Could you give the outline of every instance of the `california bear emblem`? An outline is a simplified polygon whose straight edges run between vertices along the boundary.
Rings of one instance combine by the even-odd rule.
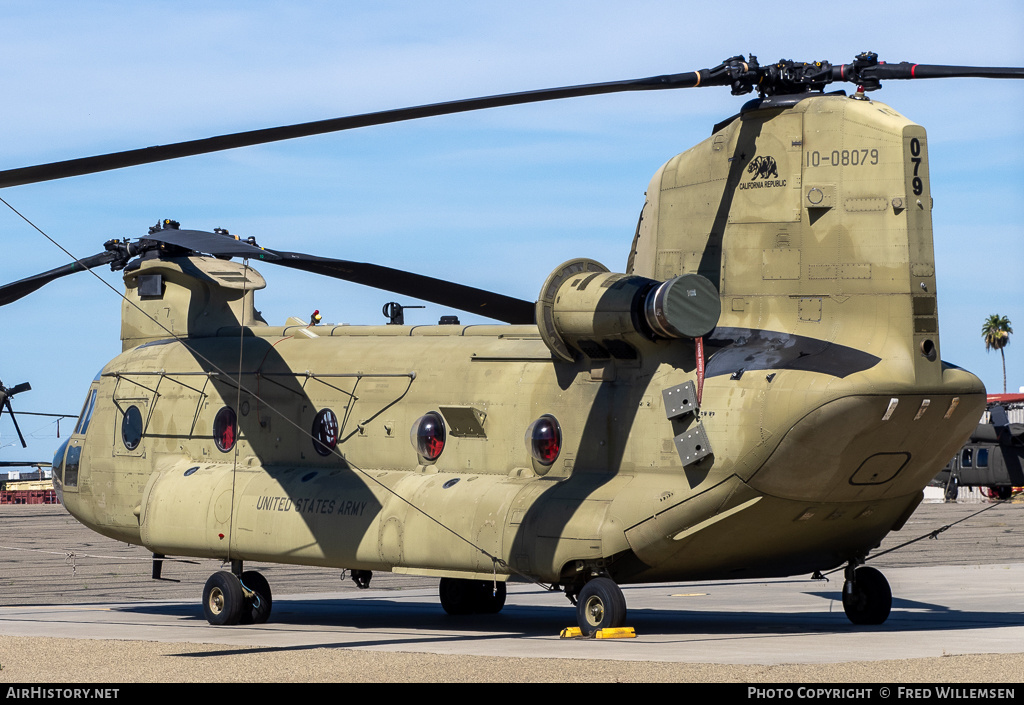
[[[774,158],[770,156],[757,156],[749,164],[747,168],[748,173],[754,174],[753,179],[759,179],[778,178],[777,164]]]

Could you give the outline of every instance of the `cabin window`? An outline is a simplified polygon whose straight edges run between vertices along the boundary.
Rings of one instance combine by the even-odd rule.
[[[973,448],[966,448],[962,450],[961,461],[961,467],[965,468],[969,468],[973,467]]]
[[[329,456],[337,446],[339,428],[338,419],[331,409],[322,409],[317,414],[314,420],[312,429],[313,445],[317,453],[323,456]]]
[[[410,436],[412,444],[419,456],[428,461],[435,461],[443,451],[446,439],[446,431],[444,421],[440,414],[435,411],[431,411],[419,418],[413,425]]]
[[[87,430],[94,409],[97,393],[97,389],[91,389],[84,404],[73,434],[85,434]]]
[[[555,417],[545,414],[535,421],[528,428],[525,440],[532,456],[536,461],[546,466],[553,464],[559,455],[562,440],[560,427]]]
[[[230,407],[224,406],[217,414],[214,421],[213,432],[215,442],[218,449],[223,452],[227,452],[233,449],[236,441],[237,429],[237,418],[234,410]]]
[[[141,441],[143,433],[143,421],[141,412],[137,406],[131,405],[125,412],[122,421],[121,430],[122,440],[125,447],[129,451],[134,450],[138,447]]]
[[[989,448],[979,448],[977,454],[977,466],[980,468],[987,468],[989,465]]]

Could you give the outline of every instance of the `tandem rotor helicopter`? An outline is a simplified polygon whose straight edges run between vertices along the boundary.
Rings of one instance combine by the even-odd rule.
[[[137,240],[111,240],[95,256],[0,287],[0,306],[67,274],[106,264],[125,273],[120,353],[91,382],[78,424],[53,459],[54,484],[73,516],[102,535],[147,547],[155,555],[219,558],[232,568],[212,574],[203,591],[203,611],[212,624],[259,623],[272,614],[272,588],[246,560],[348,569],[363,588],[376,570],[439,577],[441,605],[452,615],[501,611],[508,579],[527,579],[564,592],[573,601],[582,633],[624,625],[628,608],[619,585],[659,581],[759,578],[817,573],[844,566],[843,608],[854,624],[883,623],[891,610],[892,593],[882,573],[862,563],[888,532],[900,529],[923,499],[922,489],[974,431],[987,399],[979,378],[940,359],[926,130],[868,95],[885,80],[961,77],[1024,78],[1024,69],[888,64],[865,52],[848,64],[781,62],[764,66],[740,55],[700,71],[470,99],[248,132],[0,172],[1,188],[304,136],[480,109],[614,92],[728,86],[736,96],[758,92],[737,114],[713,127],[711,136],[661,166],[646,193],[624,273],[584,257],[557,265],[532,302],[387,267],[272,249],[222,232],[201,232],[164,220]],[[273,326],[253,306],[262,264],[274,264],[351,281],[492,318],[500,325],[328,326],[297,319]],[[855,84],[855,93],[825,92],[834,81]]]

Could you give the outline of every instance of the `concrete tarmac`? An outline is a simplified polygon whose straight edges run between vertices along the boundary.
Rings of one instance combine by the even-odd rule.
[[[892,616],[881,627],[855,627],[846,620],[841,603],[842,572],[824,581],[800,577],[779,580],[645,585],[623,587],[636,639],[598,640],[559,639],[559,629],[575,624],[574,609],[563,596],[529,584],[511,584],[506,608],[499,615],[458,619],[447,616],[438,603],[435,579],[375,574],[370,590],[358,590],[334,570],[247,563],[265,574],[274,591],[274,614],[266,625],[214,628],[205,622],[199,600],[204,581],[221,566],[209,560],[165,563],[162,582],[152,581],[149,553],[90,533],[57,506],[0,506],[0,682],[332,682],[343,681],[748,682],[1017,682],[1024,674],[1024,503],[923,504],[902,532],[891,534],[879,552],[959,521],[946,531],[869,562],[885,572],[895,594]]]

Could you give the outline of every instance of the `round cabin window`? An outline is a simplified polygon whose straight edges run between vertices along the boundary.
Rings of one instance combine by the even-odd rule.
[[[560,427],[554,416],[548,415],[543,415],[529,426],[525,439],[532,457],[539,463],[545,466],[552,465],[559,456],[562,440]]]
[[[419,456],[430,462],[435,461],[441,454],[444,448],[446,437],[445,423],[439,412],[431,411],[419,418],[413,425],[411,430],[410,439]]]
[[[125,412],[122,421],[121,430],[122,440],[126,449],[130,451],[135,450],[141,442],[143,431],[143,421],[141,412],[137,406],[131,405]]]
[[[329,456],[336,447],[339,439],[339,426],[337,417],[331,409],[322,409],[315,417],[312,428],[313,445],[316,452],[322,456]]]
[[[217,414],[214,421],[213,432],[215,442],[218,449],[224,452],[230,451],[235,445],[237,430],[237,418],[234,410],[229,407],[223,407]]]

